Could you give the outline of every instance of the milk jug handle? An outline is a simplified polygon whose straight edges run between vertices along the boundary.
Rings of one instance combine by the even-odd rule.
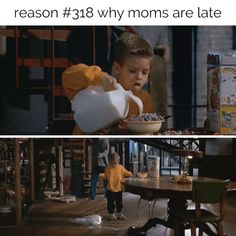
[[[118,83],[116,83],[115,87],[117,88],[115,89],[123,90],[121,91],[126,92],[129,98],[130,99],[134,101],[138,107],[139,109],[139,114],[140,116],[143,112],[143,104],[141,99],[133,94],[132,91],[127,91]]]
[[[130,92],[129,93],[129,98],[135,102],[139,109],[139,114],[140,116],[143,112],[143,105],[142,100],[138,97],[132,94],[134,93]]]

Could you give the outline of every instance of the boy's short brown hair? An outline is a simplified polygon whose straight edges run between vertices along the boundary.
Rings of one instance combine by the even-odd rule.
[[[134,55],[153,58],[153,50],[150,43],[140,36],[132,33],[123,33],[117,40],[114,47],[114,61],[120,64],[122,64],[127,57],[130,56]]]
[[[120,157],[118,153],[115,152],[111,154],[110,157],[110,163],[113,164],[119,164],[120,160]]]

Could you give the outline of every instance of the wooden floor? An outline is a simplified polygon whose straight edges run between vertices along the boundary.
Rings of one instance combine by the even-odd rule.
[[[22,227],[14,228],[0,228],[0,236],[11,236],[15,235],[26,236],[50,236],[54,235],[59,236],[70,236],[87,235],[96,236],[100,235],[102,236],[107,235],[126,236],[128,227],[133,225],[138,226],[142,226],[148,218],[148,205],[146,201],[142,201],[140,206],[139,219],[137,219],[137,207],[139,196],[133,195],[128,193],[124,193],[124,206],[123,213],[127,216],[127,220],[108,221],[106,217],[107,216],[106,207],[106,200],[103,195],[98,195],[95,200],[83,199],[79,199],[74,203],[63,203],[52,201],[51,200],[35,203],[32,207]],[[236,225],[235,221],[236,217],[236,197],[233,196],[227,199],[225,219],[224,222],[224,229],[228,236],[232,236],[236,235]],[[70,219],[87,216],[93,214],[98,214],[103,217],[102,224],[98,226],[82,226],[71,222]],[[148,231],[147,235],[150,236],[154,235],[157,236],[169,236],[173,235],[173,231],[162,226],[158,226]],[[167,199],[159,199],[156,204],[154,216],[161,217],[165,217],[166,215]],[[185,235],[191,235],[187,230]]]

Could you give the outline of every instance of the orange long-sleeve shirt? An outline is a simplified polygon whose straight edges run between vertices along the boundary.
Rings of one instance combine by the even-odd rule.
[[[75,95],[80,91],[86,88],[91,85],[97,85],[101,84],[101,79],[104,78],[106,73],[102,71],[100,67],[94,65],[92,66],[88,66],[84,64],[78,64],[70,67],[65,70],[62,75],[62,80],[63,86],[69,100],[72,101]],[[153,108],[151,96],[146,91],[142,89],[142,90],[135,92],[133,92],[133,94],[141,99],[143,103],[143,111],[144,113],[148,113],[153,112]],[[136,104],[132,101],[130,101],[129,108],[128,117],[134,115],[134,116],[139,114],[139,110]],[[77,125],[74,130],[73,134],[84,134],[81,130]]]
[[[99,176],[101,177],[99,178],[108,180],[108,190],[112,191],[113,192],[118,192],[123,191],[123,186],[121,182],[123,179],[128,177],[132,176],[132,172],[129,171],[125,169],[122,165],[119,164],[115,166],[111,165],[107,166],[104,173]]]
[[[76,64],[78,65],[73,65],[68,68],[63,72],[62,76],[62,80],[63,86],[68,97],[70,101],[73,100],[74,96],[81,90],[86,88],[91,85],[97,85],[101,83],[101,79],[105,76],[105,72],[102,71],[100,67],[93,65],[95,66],[88,66],[84,64]]]

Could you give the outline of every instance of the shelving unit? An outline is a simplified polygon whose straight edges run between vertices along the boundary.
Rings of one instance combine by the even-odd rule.
[[[16,26],[12,27],[0,28],[0,35],[12,40],[12,51],[16,52],[10,56],[15,58],[15,85],[17,90],[23,91],[29,94],[43,94],[48,102],[48,115],[49,133],[62,134],[71,134],[74,126],[73,116],[70,103],[67,98],[64,90],[62,86],[61,77],[63,71],[75,62],[72,62],[69,56],[67,39],[74,27],[35,26],[19,27]],[[93,36],[92,46],[93,58],[95,58],[95,31],[94,28],[92,32]],[[69,126],[68,131],[60,130],[67,126]],[[95,59],[92,60],[95,64]]]
[[[0,162],[3,172],[1,175],[0,185],[1,187],[1,195],[0,199],[1,205],[9,208],[9,212],[0,212],[0,223],[1,221],[0,227],[4,225],[20,225],[24,216],[25,216],[31,204],[34,199],[34,181],[33,160],[33,139],[1,139],[1,153],[4,153],[5,155],[1,154],[1,158]]]
[[[16,89],[29,94],[43,94],[48,102],[48,124],[52,127],[50,132],[54,132],[54,124],[61,121],[71,121],[72,117],[69,102],[61,85],[61,72],[71,64],[66,54],[62,57],[56,55],[56,44],[60,43],[64,43],[66,48],[66,41],[71,29],[61,28],[56,29],[52,26],[48,27],[35,27],[31,26],[29,27],[8,27],[4,29],[0,29],[0,35],[5,36],[9,39],[13,39],[15,42],[13,47],[15,47],[15,85]],[[62,103],[65,108],[65,113],[61,112],[58,103]]]
[[[86,195],[88,195],[90,187],[91,176],[91,172],[88,155],[89,155],[88,146],[89,148],[89,140],[85,139],[82,139],[71,138],[67,139],[62,139],[62,143],[61,144],[63,149],[64,157],[64,162],[68,159],[70,160],[71,166],[71,173],[72,189],[72,193],[79,197]],[[78,181],[78,186],[76,187],[73,183],[73,181],[76,182]]]

